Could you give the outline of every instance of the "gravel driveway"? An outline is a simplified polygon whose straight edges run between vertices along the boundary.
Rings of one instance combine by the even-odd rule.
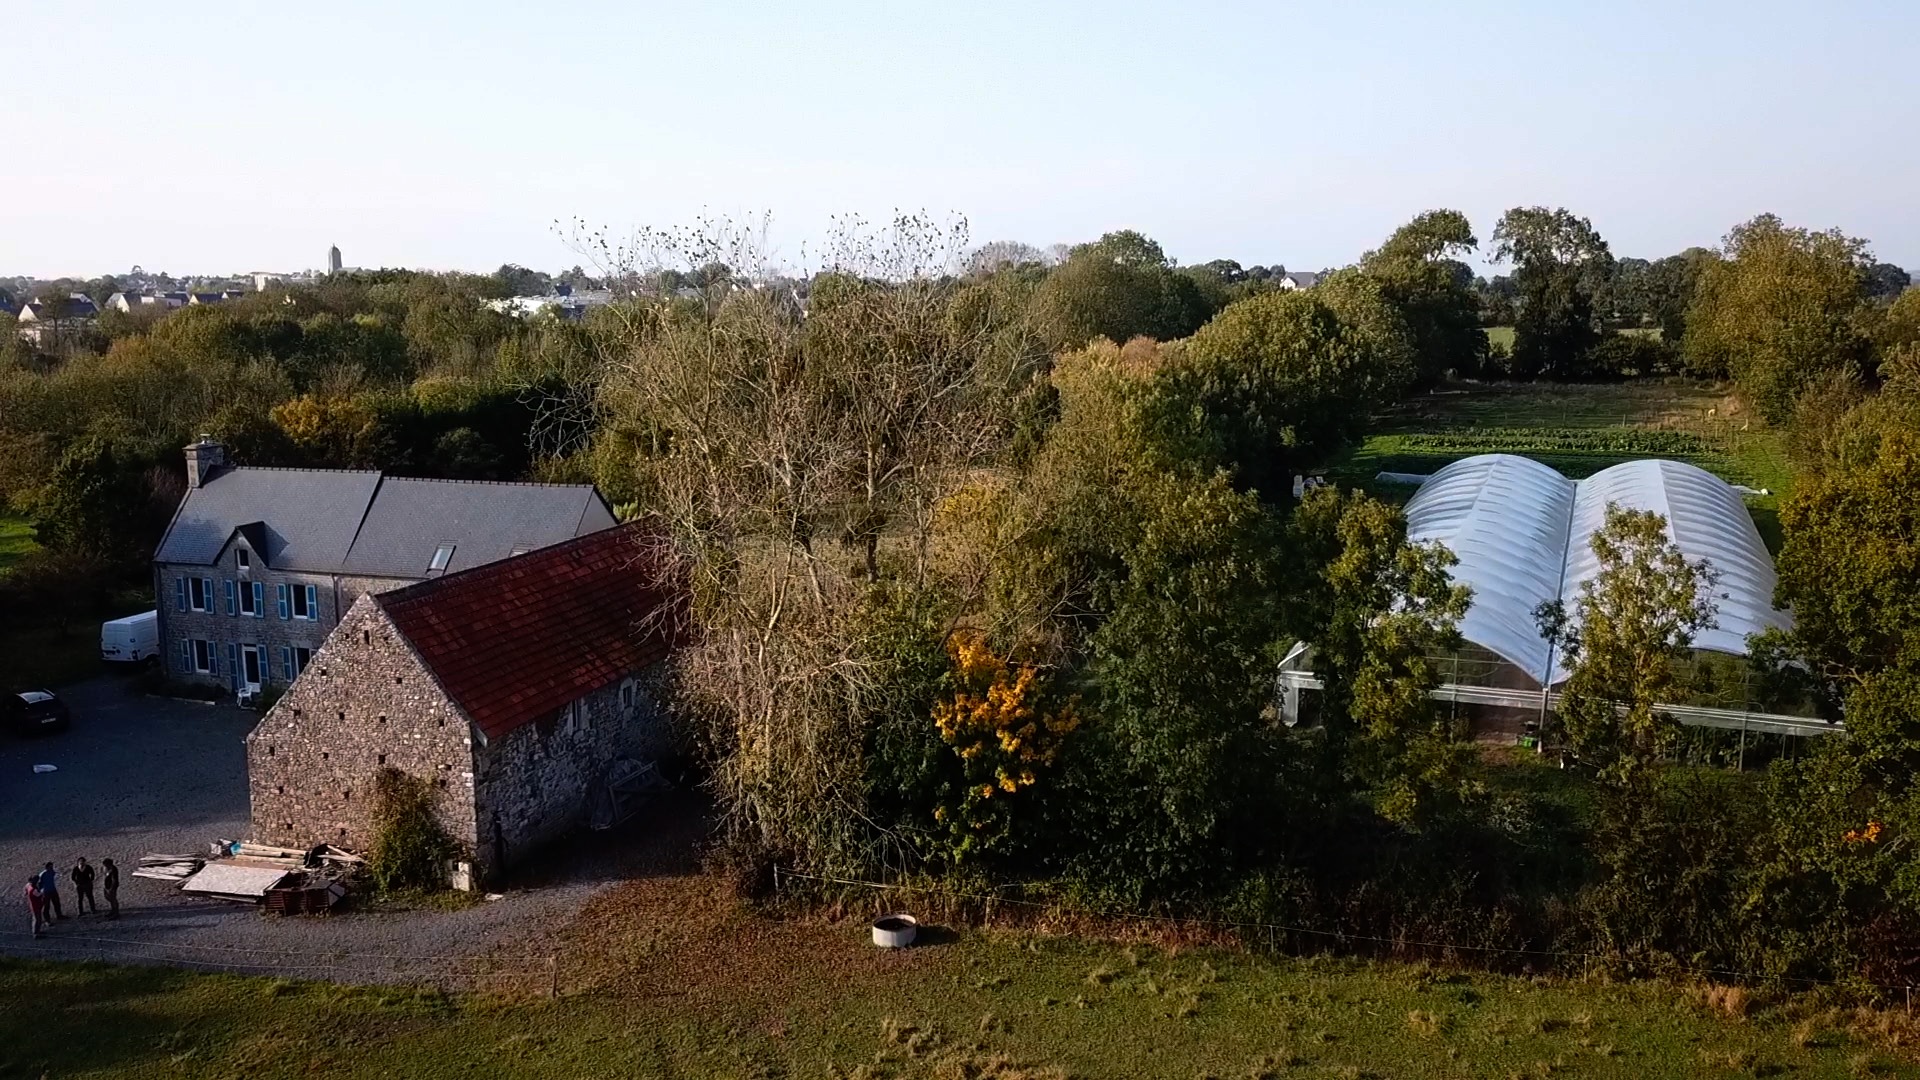
[[[130,877],[145,852],[205,852],[211,840],[247,838],[248,800],[242,739],[258,718],[252,712],[143,696],[127,680],[105,677],[59,691],[75,712],[71,731],[32,739],[0,735],[0,862],[11,918],[0,924],[0,953],[19,956],[91,958],[123,962],[160,962],[216,969],[354,981],[434,982],[457,987],[545,986],[544,961],[519,962],[524,953],[543,958],[549,931],[568,922],[590,896],[653,865],[664,837],[642,817],[623,829],[564,846],[500,899],[457,910],[381,911],[298,918],[269,917],[255,907],[185,896],[175,883]],[[64,871],[80,856],[113,857],[122,869],[121,920],[77,916]],[[27,875],[50,859],[62,872],[62,900],[68,916],[42,939],[32,939],[21,888]],[[676,848],[692,840],[685,828],[667,830]],[[55,764],[57,772],[35,774],[33,764]]]

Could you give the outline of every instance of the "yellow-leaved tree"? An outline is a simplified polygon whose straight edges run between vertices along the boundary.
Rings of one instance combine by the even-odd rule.
[[[1065,741],[1081,724],[1074,699],[1057,694],[1046,676],[1037,666],[1013,662],[994,653],[980,633],[969,630],[957,633],[950,642],[952,693],[935,704],[932,717],[941,737],[954,751],[961,762],[961,781],[945,805],[935,808],[935,819],[948,827],[951,860],[959,864],[1003,849],[1012,836],[1019,793],[1037,784],[1045,770],[1057,761]]]

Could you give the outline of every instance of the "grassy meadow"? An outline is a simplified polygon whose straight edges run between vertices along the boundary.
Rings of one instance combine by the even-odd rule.
[[[0,574],[6,573],[11,567],[33,551],[36,547],[33,527],[22,518],[0,511]]]
[[[518,1001],[135,968],[0,961],[0,1076],[169,1077],[586,1077],[1190,1077],[1452,1077],[1915,1076],[1904,1018],[1752,997],[1737,989],[1546,981],[1359,961],[1262,959],[1235,952],[1098,943],[1012,932],[966,932],[895,955],[874,950],[849,923],[738,925],[747,935],[669,955],[672,943],[633,939],[622,981],[545,1000]]]

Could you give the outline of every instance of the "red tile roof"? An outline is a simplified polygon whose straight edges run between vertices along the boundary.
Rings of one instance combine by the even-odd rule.
[[[649,535],[635,522],[374,597],[454,700],[489,738],[498,737],[667,657],[681,623],[679,595],[663,588],[658,562],[642,543]]]

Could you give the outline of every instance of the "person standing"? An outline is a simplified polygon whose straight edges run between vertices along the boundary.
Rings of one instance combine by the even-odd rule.
[[[117,896],[119,889],[119,872],[112,858],[103,858],[102,862],[104,870],[102,888],[109,905],[108,920],[117,920],[119,916]]]
[[[95,871],[88,863],[85,857],[80,857],[74,867],[70,870],[69,875],[75,887],[77,915],[83,916],[90,908],[98,915],[98,907],[93,895]]]
[[[25,896],[32,918],[32,933],[34,938],[43,937],[43,928],[47,924],[44,916],[45,906],[44,897],[39,887],[39,875],[28,877],[25,889]]]
[[[43,904],[50,912],[47,921],[50,926],[54,919],[62,919],[66,917],[62,909],[57,888],[59,874],[50,860],[45,865],[39,876],[38,886],[43,896]]]

